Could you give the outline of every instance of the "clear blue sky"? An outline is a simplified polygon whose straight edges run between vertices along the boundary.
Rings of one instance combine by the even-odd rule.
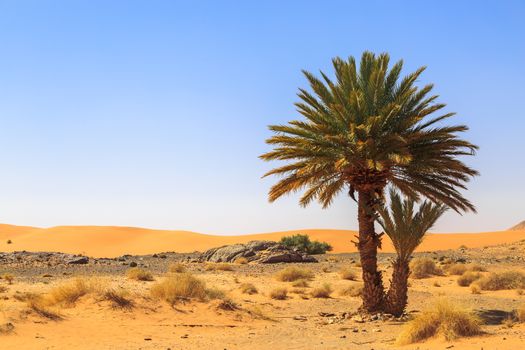
[[[307,86],[300,69],[330,71],[330,59],[335,56],[359,56],[363,50],[388,51],[394,60],[404,58],[407,72],[421,65],[429,66],[420,83],[433,82],[448,110],[458,112],[457,123],[467,123],[472,129],[465,137],[481,146],[478,156],[468,160],[482,175],[471,183],[467,196],[477,205],[479,213],[461,216],[450,213],[438,224],[437,231],[479,231],[503,229],[525,218],[525,111],[525,3],[521,1],[207,1],[0,1],[0,222],[25,225],[48,226],[67,224],[123,225],[192,230],[209,233],[230,234],[304,228],[357,228],[355,203],[343,196],[327,211],[315,205],[303,210],[293,196],[269,205],[265,194],[275,179],[259,178],[270,166],[256,158],[268,148],[263,141],[270,135],[266,126],[298,118],[293,106],[298,88]]]

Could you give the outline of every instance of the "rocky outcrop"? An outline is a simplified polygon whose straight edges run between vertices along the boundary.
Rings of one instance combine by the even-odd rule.
[[[210,249],[200,255],[198,260],[202,262],[206,261],[211,262],[233,262],[239,258],[246,258],[249,262],[262,263],[280,263],[284,262],[289,263],[318,262],[315,258],[304,253],[286,247],[276,242],[270,241],[251,241],[245,244],[234,244]]]

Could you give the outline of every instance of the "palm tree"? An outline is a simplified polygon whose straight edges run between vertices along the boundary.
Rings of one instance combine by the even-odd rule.
[[[336,80],[332,80],[321,71],[321,79],[303,70],[313,93],[299,88],[297,110],[305,119],[291,121],[286,125],[273,125],[269,127],[275,134],[266,141],[275,148],[260,156],[264,161],[280,160],[289,162],[268,172],[264,176],[277,175],[283,177],[270,189],[269,198],[271,202],[286,194],[306,189],[299,202],[305,207],[315,199],[326,209],[340,192],[346,192],[354,199],[357,192],[359,232],[357,246],[360,254],[364,284],[363,308],[370,312],[382,310],[384,294],[381,274],[377,269],[377,250],[381,245],[381,234],[376,234],[374,226],[377,206],[381,204],[385,186],[389,183],[408,196],[415,198],[422,195],[435,202],[443,202],[456,211],[474,210],[473,206],[459,191],[476,172],[461,161],[458,156],[473,155],[478,147],[460,138],[457,134],[469,130],[465,125],[443,126],[442,122],[455,114],[451,113],[434,115],[446,105],[434,102],[438,96],[430,95],[433,85],[414,86],[424,67],[400,79],[403,62],[399,61],[389,69],[389,55],[364,52],[358,69],[355,59],[351,56],[347,61],[337,57],[332,61]]]
[[[415,199],[407,197],[403,200],[398,192],[390,190],[390,210],[383,206],[378,209],[380,216],[377,220],[391,240],[397,253],[397,257],[393,262],[393,272],[390,287],[385,298],[385,311],[396,316],[402,315],[407,304],[407,286],[408,278],[410,273],[409,264],[412,254],[422,241],[425,234],[445,212],[448,208],[443,204],[435,204],[426,200],[419,207],[417,211],[415,209]]]

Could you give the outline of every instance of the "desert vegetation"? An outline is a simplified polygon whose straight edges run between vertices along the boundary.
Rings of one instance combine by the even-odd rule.
[[[277,280],[285,282],[293,282],[299,280],[308,280],[313,278],[315,276],[311,270],[304,268],[296,267],[292,267],[288,267],[278,272],[275,276]]]
[[[331,245],[325,242],[312,241],[308,235],[297,234],[295,235],[282,237],[280,243],[287,247],[309,254],[315,255],[318,254],[324,254],[332,249]]]

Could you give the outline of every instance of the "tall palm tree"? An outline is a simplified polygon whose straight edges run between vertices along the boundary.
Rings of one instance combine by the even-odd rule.
[[[399,193],[392,189],[390,190],[390,202],[389,209],[384,206],[377,208],[380,216],[377,220],[391,240],[397,253],[397,257],[393,262],[393,272],[390,287],[385,298],[385,311],[396,316],[402,315],[407,304],[407,287],[408,278],[410,273],[409,264],[412,254],[422,241],[425,234],[432,228],[435,223],[445,212],[448,208],[443,204],[434,204],[426,199],[416,211],[415,206],[415,200],[409,197],[402,199]]]
[[[375,232],[374,224],[377,205],[381,204],[384,188],[390,183],[408,196],[415,198],[422,195],[436,202],[443,202],[456,211],[474,210],[473,206],[459,191],[476,172],[461,161],[458,156],[473,155],[477,147],[456,135],[469,129],[465,125],[446,126],[440,125],[454,113],[434,115],[446,105],[435,102],[437,95],[430,95],[433,85],[415,86],[416,81],[425,68],[420,68],[400,80],[403,61],[398,61],[389,70],[389,55],[385,53],[377,56],[369,52],[364,52],[358,69],[355,58],[334,58],[332,62],[335,73],[335,82],[321,71],[321,79],[303,70],[312,92],[299,88],[297,110],[305,119],[291,121],[286,125],[273,125],[269,127],[275,134],[266,141],[275,148],[260,156],[264,160],[283,160],[289,162],[265,174],[283,176],[269,191],[269,200],[273,201],[286,194],[306,189],[299,202],[303,207],[317,199],[325,209],[341,191],[347,192],[354,199],[357,192],[359,232],[357,246],[360,253],[364,285],[363,308],[370,312],[381,310],[383,306],[384,291],[381,274],[377,269],[377,250],[381,244],[381,235]]]

